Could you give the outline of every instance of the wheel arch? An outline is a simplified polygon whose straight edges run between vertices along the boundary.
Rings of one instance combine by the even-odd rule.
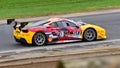
[[[97,38],[98,34],[96,29],[92,27],[89,27],[87,28],[86,27],[82,33],[82,38],[84,41],[84,34],[87,29],[92,29],[95,31],[96,35],[95,41]]]
[[[40,33],[44,34],[46,39],[46,44],[48,41],[47,36],[44,32],[40,31],[39,31],[35,33],[32,38],[32,43],[33,45],[33,40],[34,36],[38,33]]]
[[[33,36],[33,38],[35,34],[40,33],[43,33],[47,38],[47,35],[42,31],[39,31],[35,32],[35,33]]]

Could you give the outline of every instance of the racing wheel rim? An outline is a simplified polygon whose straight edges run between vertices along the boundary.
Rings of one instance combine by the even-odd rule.
[[[43,45],[45,44],[46,40],[46,38],[44,34],[42,33],[36,33],[33,39],[33,43],[38,46]]]
[[[86,31],[85,29],[84,35],[84,39],[87,41],[92,41],[96,39],[96,31],[93,29],[87,29]]]

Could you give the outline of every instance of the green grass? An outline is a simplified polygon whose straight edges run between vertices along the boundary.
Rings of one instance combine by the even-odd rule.
[[[95,10],[103,9],[114,8],[120,8],[120,0],[0,0],[0,19],[9,18],[17,18],[26,17],[41,16],[56,14],[72,13],[73,12],[81,12]]]

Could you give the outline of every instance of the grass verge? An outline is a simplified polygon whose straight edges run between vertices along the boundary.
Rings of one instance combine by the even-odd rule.
[[[15,18],[28,17],[43,16],[49,15],[60,14],[70,13],[79,12],[89,11],[96,10],[104,9],[113,8],[120,8],[120,0],[0,0],[0,19],[9,18]]]

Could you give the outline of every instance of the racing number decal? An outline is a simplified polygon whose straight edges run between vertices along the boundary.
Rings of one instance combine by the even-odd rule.
[[[59,34],[60,37],[64,37],[65,36],[65,32],[64,31],[60,31]]]
[[[63,38],[66,34],[68,31],[66,28],[64,28],[59,31],[59,36]]]

